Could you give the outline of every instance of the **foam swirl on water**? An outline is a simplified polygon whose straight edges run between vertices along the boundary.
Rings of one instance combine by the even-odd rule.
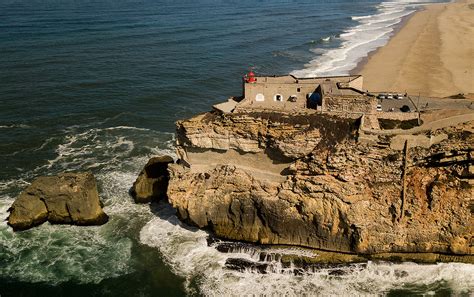
[[[98,283],[104,279],[111,278],[133,272],[132,258],[133,236],[137,225],[142,225],[153,216],[148,205],[136,205],[128,194],[128,190],[133,183],[142,167],[152,155],[173,154],[174,135],[145,129],[125,126],[94,128],[76,126],[67,128],[63,134],[52,137],[63,141],[53,148],[56,157],[33,169],[22,173],[16,178],[9,180],[0,180],[0,256],[1,262],[0,277],[24,282],[43,282],[54,284],[70,281],[78,283]],[[101,199],[104,203],[104,211],[111,217],[106,225],[85,227],[62,225],[52,225],[48,223],[23,232],[14,232],[7,225],[8,209],[13,202],[16,195],[22,190],[37,176],[55,174],[66,170],[71,171],[93,170],[97,180]],[[35,151],[45,149],[52,140],[48,139]]]

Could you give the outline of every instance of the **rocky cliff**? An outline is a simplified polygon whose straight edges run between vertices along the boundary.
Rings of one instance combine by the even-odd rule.
[[[400,142],[400,135],[392,136],[386,133],[373,136],[370,141],[360,141],[358,131],[361,120],[320,114],[295,114],[261,113],[227,114],[206,113],[177,123],[177,138],[178,164],[169,165],[170,178],[167,195],[170,203],[176,208],[181,219],[200,228],[207,228],[222,238],[266,244],[294,245],[346,253],[365,254],[398,253],[433,253],[454,255],[465,262],[473,262],[474,195],[473,190],[474,141],[474,122],[422,133],[425,137],[438,139],[437,144],[420,146],[409,137],[401,147],[392,143],[395,138]]]

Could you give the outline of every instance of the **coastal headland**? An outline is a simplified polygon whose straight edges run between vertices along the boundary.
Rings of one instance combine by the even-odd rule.
[[[1,2],[0,62],[7,71],[2,72],[0,131],[0,212],[3,222],[0,228],[0,296],[26,295],[127,295],[131,296],[224,295],[350,296],[359,295],[468,295],[474,291],[473,218],[473,181],[474,107],[468,93],[450,88],[448,97],[433,97],[396,88],[367,89],[363,85],[373,79],[357,75],[344,76],[364,55],[386,42],[425,4],[450,0],[300,1],[221,2],[165,1],[98,1],[86,2],[14,0]],[[70,175],[90,172],[96,182],[82,185]],[[253,74],[241,79],[251,62]]]
[[[165,198],[177,211],[178,217],[188,224],[209,230],[218,238],[271,246],[292,246],[319,251],[316,257],[304,258],[304,264],[329,264],[377,260],[474,263],[474,109],[472,99],[472,56],[470,15],[474,9],[473,1],[461,1],[456,3],[429,6],[412,17],[387,45],[371,56],[360,75],[302,78],[291,75],[277,76],[257,76],[251,70],[243,79],[243,94],[213,106],[213,110],[176,123],[176,143],[177,163],[169,155],[149,160],[130,192],[138,204]],[[45,190],[27,189],[11,208],[10,224],[18,231],[45,222],[52,207],[43,203]],[[95,199],[94,217],[76,220],[79,225],[106,223],[107,217],[101,210],[98,195],[93,195]],[[61,220],[51,217],[50,222],[73,223],[74,208],[63,202]],[[70,187],[75,194],[79,189],[71,184],[52,191],[52,197],[63,197],[62,189]],[[27,195],[35,196],[36,205],[21,204]],[[39,210],[31,217],[30,207]],[[452,25],[457,22],[459,28],[452,32]],[[230,266],[240,267],[241,263],[232,262]],[[22,219],[26,213],[27,223]]]
[[[364,88],[370,91],[379,92],[397,90],[415,95],[439,97],[446,97],[458,94],[463,94],[468,98],[474,99],[474,0],[461,0],[451,3],[433,4],[425,6],[422,10],[414,14],[385,46],[379,49],[370,57],[360,72],[365,78]]]
[[[319,250],[318,258],[304,261],[322,263],[356,262],[374,259],[401,261],[474,263],[474,199],[474,111],[470,97],[474,92],[472,84],[472,55],[470,19],[473,9],[472,0],[429,6],[412,17],[388,45],[371,56],[360,75],[313,78],[298,78],[294,76],[256,76],[252,71],[243,79],[243,95],[215,105],[212,111],[176,123],[178,163],[168,165],[169,177],[167,196],[169,202],[177,211],[180,219],[194,226],[207,229],[220,238],[269,245],[289,245]]]

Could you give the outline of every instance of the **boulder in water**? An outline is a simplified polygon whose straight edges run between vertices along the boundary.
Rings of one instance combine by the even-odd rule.
[[[108,216],[103,212],[99,198],[95,179],[92,173],[87,172],[85,173],[66,173],[55,176],[45,176],[35,179],[18,197],[12,205],[10,209],[10,215],[8,219],[8,223],[15,231],[28,229],[48,221],[52,223],[63,224],[88,225],[100,225],[108,222]]]
[[[140,173],[130,192],[136,203],[147,203],[161,198],[165,198],[167,190],[169,178],[168,168],[168,164],[175,162],[170,156],[160,156],[151,158]]]

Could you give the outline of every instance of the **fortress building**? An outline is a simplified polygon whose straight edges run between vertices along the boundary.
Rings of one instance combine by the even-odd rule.
[[[234,112],[241,112],[258,110],[263,111],[281,111],[286,112],[311,111],[371,114],[376,112],[377,100],[374,96],[368,94],[362,90],[363,77],[359,75],[349,76],[326,77],[310,78],[297,78],[291,75],[281,76],[255,76],[253,72],[249,72],[243,79],[243,96],[239,98],[232,98],[225,102],[214,106],[215,109],[225,113]]]

